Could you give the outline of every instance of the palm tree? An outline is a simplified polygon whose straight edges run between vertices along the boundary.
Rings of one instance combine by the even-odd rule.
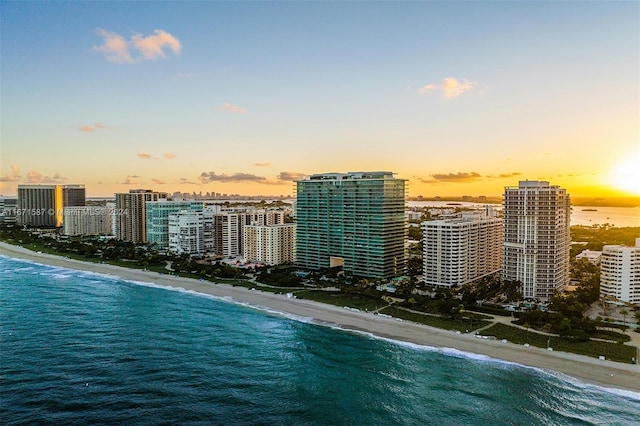
[[[623,320],[625,328],[626,326],[626,317],[629,313],[630,312],[626,309],[623,309],[618,312],[623,315]]]

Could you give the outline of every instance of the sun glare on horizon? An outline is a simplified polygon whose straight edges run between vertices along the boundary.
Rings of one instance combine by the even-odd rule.
[[[608,181],[609,184],[617,189],[627,192],[634,195],[640,195],[640,149],[623,159],[611,169]]]

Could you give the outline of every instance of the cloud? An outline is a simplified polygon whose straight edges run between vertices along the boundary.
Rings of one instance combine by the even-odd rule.
[[[79,128],[80,131],[85,132],[93,132],[100,129],[104,129],[108,127],[100,123],[95,123],[92,125],[86,125]]]
[[[167,183],[159,179],[152,179],[153,182],[159,185],[163,185]]]
[[[176,158],[176,154],[170,153],[165,153],[164,152],[163,157],[170,160]]]
[[[151,154],[139,152],[138,154],[137,152],[137,156],[142,159],[153,159],[152,155]]]
[[[154,30],[154,34],[144,37],[139,34],[132,36],[132,46],[139,51],[146,60],[154,60],[161,57],[166,57],[163,48],[166,46],[173,51],[176,55],[180,55],[181,49],[181,45],[180,41],[170,34],[162,30]]]
[[[221,174],[217,174],[212,171],[210,172],[202,172],[198,179],[203,183],[216,182],[228,182],[241,183],[245,182],[262,183],[268,183],[265,177],[244,173],[236,173],[232,175]]]
[[[300,180],[308,176],[303,173],[293,172],[280,172],[279,176],[278,174],[278,178],[279,180],[288,181],[293,181]]]
[[[104,53],[106,60],[116,63],[134,63],[166,57],[165,48],[170,49],[176,55],[180,55],[182,46],[179,40],[169,33],[162,30],[154,30],[154,34],[146,36],[139,34],[134,34],[129,41],[121,35],[107,30],[98,28],[95,32],[103,38],[103,44],[99,46],[94,46],[93,49]]]
[[[186,178],[180,178],[179,181],[180,184],[186,184],[195,185],[199,185],[199,183],[197,182],[191,181]]]
[[[427,179],[416,177],[420,182],[425,183],[440,183],[444,182],[455,183],[460,183],[471,182],[475,181],[482,180],[483,176],[478,173],[474,172],[457,172],[459,173],[438,174],[434,174],[430,175],[432,179]]]
[[[140,177],[136,175],[132,175],[134,176],[127,176],[126,179],[120,184],[127,185],[136,185],[140,183],[136,179]]]
[[[230,112],[243,114],[247,112],[247,110],[238,106],[232,104],[227,102],[222,105],[220,109],[223,111],[230,111]]]
[[[417,92],[420,95],[429,94],[435,91],[442,91],[444,98],[451,98],[456,97],[465,92],[473,90],[477,86],[477,82],[470,81],[464,78],[460,80],[452,77],[448,77],[443,79],[440,84],[428,84],[418,89]]]
[[[39,171],[30,170],[26,176],[27,180],[26,181],[27,183],[42,184],[56,184],[61,183],[67,180],[67,178],[61,176],[58,172],[52,176],[43,176]]]
[[[12,172],[11,174],[8,174],[4,176],[0,176],[0,182],[14,182],[19,180],[20,179],[19,170],[18,166],[14,164],[14,165],[11,166]]]
[[[262,167],[267,167],[271,166],[271,163],[267,162],[262,163],[258,162],[259,163],[254,163],[253,166]]]
[[[500,179],[507,178],[511,178],[515,177],[520,176],[523,174],[519,172],[513,172],[511,173],[506,173],[498,175],[498,178],[502,178]]]
[[[429,179],[427,179],[416,176],[414,178],[423,183],[437,184],[438,183],[466,183],[484,180],[506,179],[510,179],[523,175],[519,172],[504,173],[496,175],[482,175],[476,172],[458,172],[455,173],[432,174]]]

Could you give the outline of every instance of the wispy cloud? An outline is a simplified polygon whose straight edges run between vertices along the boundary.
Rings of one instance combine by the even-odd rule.
[[[139,184],[138,180],[139,176],[135,175],[128,175],[122,183],[121,181],[121,184],[126,185],[135,185]]]
[[[12,170],[11,174],[7,174],[3,176],[0,176],[0,182],[15,182],[19,180],[20,179],[19,170],[18,166],[14,164],[14,165],[11,166],[11,170]]]
[[[220,109],[223,111],[230,111],[230,112],[243,114],[247,112],[247,110],[236,105],[227,102],[222,105]]]
[[[443,79],[441,83],[437,84],[428,84],[419,88],[416,92],[420,95],[428,94],[441,91],[444,98],[453,98],[472,90],[477,86],[477,82],[470,81],[464,78],[460,80],[452,77],[448,77]]]
[[[121,35],[104,29],[99,28],[95,30],[103,39],[103,44],[99,46],[94,46],[93,49],[104,54],[106,60],[116,63],[135,63],[147,60],[153,60],[166,57],[165,48],[170,49],[176,55],[180,55],[182,46],[179,40],[169,33],[165,31],[156,29],[153,34],[146,36],[139,34],[135,34],[128,40]]]
[[[307,176],[307,175],[303,173],[293,172],[289,172],[283,171],[285,172],[280,172],[279,176],[278,174],[278,179],[284,181],[294,181],[302,179]]]
[[[455,173],[449,173],[433,174],[428,178],[416,177],[414,178],[423,183],[437,184],[438,183],[466,183],[485,180],[508,179],[512,179],[522,175],[522,173],[518,172],[504,173],[496,175],[482,175],[476,172],[459,172]]]
[[[201,184],[198,182],[188,180],[190,179],[185,178],[180,178],[179,181],[180,184],[198,185]]]
[[[254,163],[253,166],[260,167],[267,167],[271,166],[271,163],[267,162],[262,162],[264,163],[259,162],[258,163]]]
[[[83,132],[93,132],[101,129],[105,129],[108,127],[103,124],[99,123],[95,123],[92,125],[88,125],[82,126],[78,129]]]
[[[153,155],[149,153],[143,152],[139,152],[136,154],[138,158],[145,160],[151,159],[152,160],[159,160],[160,158]],[[170,153],[164,153],[163,155],[162,153],[162,157],[169,160],[176,158],[176,154]]]
[[[159,179],[152,179],[153,182],[158,185],[163,185],[167,183]]]
[[[267,183],[267,178],[247,173],[235,173],[231,175],[223,174],[217,174],[212,171],[208,172],[202,172],[198,179],[203,183],[216,182],[228,182],[241,183],[245,182],[262,183]]]
[[[61,176],[58,172],[52,176],[46,176],[37,171],[31,170],[26,175],[26,183],[43,184],[54,184],[61,183],[67,181],[67,178]]]
[[[503,179],[508,178],[512,178],[517,177],[522,175],[522,173],[518,172],[514,172],[510,173],[506,173],[500,174],[499,173],[498,178]]]

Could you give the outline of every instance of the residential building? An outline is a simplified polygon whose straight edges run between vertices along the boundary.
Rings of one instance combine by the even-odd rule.
[[[601,261],[602,251],[595,251],[587,249],[586,249],[582,251],[582,252],[575,256],[576,260],[587,259],[591,264],[595,265],[599,265]]]
[[[524,298],[546,301],[557,291],[563,289],[570,281],[569,267],[570,237],[570,197],[566,190],[545,181],[520,181],[518,187],[506,187],[504,195],[504,231],[503,280],[521,282]]]
[[[0,198],[0,223],[7,224],[16,224],[17,208],[17,198],[6,198],[2,197],[4,198]]]
[[[405,242],[407,238],[407,230],[405,214],[405,179],[396,179],[390,171],[358,172],[316,174],[296,182],[296,264],[303,268],[315,270],[342,265],[344,272],[357,276],[376,278],[387,278],[402,275],[406,270]]]
[[[63,217],[64,207],[69,206],[81,206],[85,205],[85,189],[84,185],[75,184],[73,185],[18,185],[18,192],[16,214],[16,222],[22,225],[40,227],[60,227],[63,223]]]
[[[153,201],[157,201],[162,198],[167,198],[167,193],[161,192],[156,192],[146,189],[134,189],[126,193],[115,193],[116,203],[115,215],[116,221],[116,237],[121,240],[137,243],[142,243],[147,241],[146,228],[146,202]]]
[[[62,226],[63,214],[63,204],[62,185],[18,185],[18,197],[16,215],[16,222],[20,225],[39,227],[58,227]]]
[[[489,206],[485,211],[469,212],[460,213],[454,218],[423,222],[423,272],[424,282],[429,285],[448,287],[462,286],[482,277],[500,272],[502,260],[503,230],[502,220]]]
[[[159,249],[167,249],[169,246],[169,215],[185,210],[192,211],[202,211],[204,204],[202,201],[185,200],[169,200],[165,198],[155,201],[150,201],[146,202],[145,216],[146,218],[146,241],[153,244]]]
[[[601,263],[600,295],[603,297],[608,296],[624,302],[635,304],[640,304],[640,238],[636,238],[635,243],[635,247],[630,247],[619,245],[605,245],[602,252]]]
[[[243,253],[244,257],[247,261],[258,262],[268,265],[277,265],[295,262],[295,224],[280,224],[278,225],[245,225],[243,228]]]
[[[73,206],[69,207],[65,207],[63,211],[63,233],[66,235],[112,235],[112,209],[105,206]]]
[[[248,208],[234,208],[222,210],[216,215],[214,224],[215,252],[226,257],[242,256],[243,242],[243,227],[246,225],[275,225],[284,223],[285,214],[285,210],[264,210]]]
[[[183,210],[179,212],[170,214],[168,220],[168,250],[177,254],[200,254],[212,251],[213,246],[212,229],[211,223],[214,216],[212,213],[208,215],[203,211]],[[205,232],[205,214],[210,218],[208,229],[208,233]]]
[[[82,206],[86,206],[86,192],[85,185],[81,184],[71,184],[67,185],[63,185],[62,190],[63,203],[63,207]]]

